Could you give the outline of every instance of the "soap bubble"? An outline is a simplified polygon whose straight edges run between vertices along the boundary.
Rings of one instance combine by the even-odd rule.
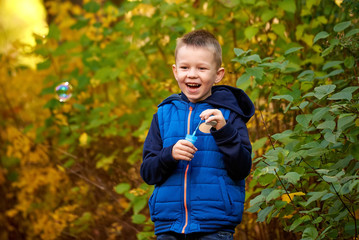
[[[58,100],[61,102],[65,102],[71,98],[72,94],[72,86],[68,83],[70,82],[62,82],[62,83],[56,86],[55,91],[57,95]]]

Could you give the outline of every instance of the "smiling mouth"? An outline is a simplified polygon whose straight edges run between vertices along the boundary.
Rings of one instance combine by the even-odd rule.
[[[186,85],[186,86],[192,89],[196,89],[200,87],[201,85],[202,84],[197,84],[189,83],[187,84]]]

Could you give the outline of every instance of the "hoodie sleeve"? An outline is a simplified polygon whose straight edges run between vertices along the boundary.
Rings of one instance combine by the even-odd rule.
[[[172,146],[164,148],[162,146],[162,141],[159,128],[157,113],[153,117],[151,125],[148,134],[144,143],[143,152],[143,160],[140,171],[141,176],[146,183],[151,185],[155,184],[159,184],[165,181],[172,173],[176,169],[178,162],[172,156]]]
[[[218,131],[213,128],[212,127],[211,132],[220,150],[224,155],[224,159],[227,171],[229,176],[234,180],[238,180],[245,179],[249,175],[252,163],[251,155],[252,151],[252,147],[249,140],[248,131],[245,123],[241,117],[235,113],[232,112],[225,126]]]

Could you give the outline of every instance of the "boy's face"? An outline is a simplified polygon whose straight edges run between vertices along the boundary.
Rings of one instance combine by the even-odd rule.
[[[182,92],[186,95],[190,102],[197,102],[201,101],[205,99],[211,95],[211,89],[213,84],[217,83],[221,81],[224,75],[224,69],[222,68],[217,69],[216,63],[214,58],[214,54],[210,48],[186,46],[186,45],[177,50],[176,64],[172,66],[174,75],[177,81]]]

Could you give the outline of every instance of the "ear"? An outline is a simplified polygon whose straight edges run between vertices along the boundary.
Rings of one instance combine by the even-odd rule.
[[[175,64],[172,65],[172,70],[175,78],[177,81],[177,69]]]
[[[218,83],[223,79],[225,72],[224,68],[220,68],[217,70],[215,83],[217,84]]]

